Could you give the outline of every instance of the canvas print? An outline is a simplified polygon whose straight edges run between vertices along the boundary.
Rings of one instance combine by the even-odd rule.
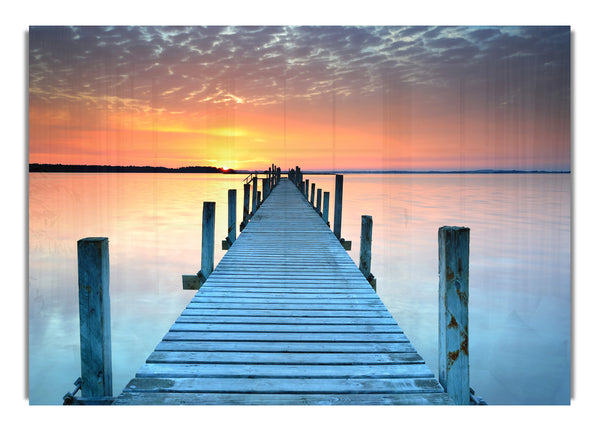
[[[214,405],[386,405],[390,404],[569,405],[571,398],[571,31],[567,26],[33,26],[29,28],[28,364],[30,405],[96,404],[111,405],[167,404]]]

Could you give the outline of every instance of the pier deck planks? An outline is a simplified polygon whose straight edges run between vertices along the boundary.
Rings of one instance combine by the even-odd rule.
[[[204,404],[208,405],[329,404],[365,405],[372,404],[452,404],[451,400],[330,229],[290,181],[282,180],[259,209],[166,335],[116,400],[114,404]]]

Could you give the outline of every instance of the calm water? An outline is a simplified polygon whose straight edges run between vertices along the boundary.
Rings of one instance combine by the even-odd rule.
[[[471,387],[490,404],[568,404],[570,399],[570,207],[571,185],[569,175],[345,175],[342,236],[354,243],[350,254],[357,263],[360,238],[360,216],[365,213],[374,217],[372,271],[377,278],[378,294],[437,376],[437,229],[445,224],[471,227],[470,288],[470,345]],[[108,236],[110,245],[113,392],[119,394],[195,293],[181,290],[181,274],[195,274],[200,267],[202,201],[217,201],[216,262],[224,255],[219,246],[226,234],[227,188],[238,189],[238,219],[241,219],[243,175],[165,174],[31,174],[29,182],[29,395],[31,404],[62,404],[62,396],[73,388],[73,381],[80,375],[76,240],[87,236]],[[334,177],[316,175],[307,177],[332,195],[333,206]]]

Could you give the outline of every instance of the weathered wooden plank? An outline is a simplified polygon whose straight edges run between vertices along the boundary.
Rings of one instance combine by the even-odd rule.
[[[416,352],[396,353],[314,353],[270,352],[232,352],[162,351],[156,350],[147,359],[147,363],[214,364],[243,364],[298,365],[302,364],[323,365],[365,365],[388,364],[423,364],[424,362],[421,356]]]
[[[258,287],[245,285],[247,286],[234,286],[230,287],[224,286],[204,286],[203,290],[206,292],[212,291],[219,294],[230,295],[240,294],[245,292],[252,293],[294,293],[305,294],[303,293],[318,294],[326,293],[329,294],[368,294],[372,293],[365,287],[356,287],[352,288],[348,287],[340,287],[327,289],[311,287],[280,287],[262,286]]]
[[[407,337],[402,333],[337,333],[333,332],[325,333],[289,333],[267,332],[248,332],[244,333],[236,332],[182,332],[170,331],[164,336],[163,340],[188,341],[236,341],[240,342],[253,341],[273,341],[290,342],[292,341],[322,343],[339,341],[340,342],[403,342],[408,341]]]
[[[126,392],[113,404],[157,405],[425,405],[436,405],[453,404],[446,394],[440,393],[404,393],[386,394],[378,393],[360,394],[340,393],[318,394],[249,394],[227,393],[191,393],[153,392]]]
[[[250,378],[254,379],[267,378],[321,379],[338,378],[350,379],[361,378],[371,378],[375,379],[392,378],[396,379],[405,378],[433,378],[433,373],[424,363],[408,364],[390,364],[352,365],[304,365],[278,364],[274,365],[266,364],[212,364],[146,363],[136,372],[136,377],[190,378]]]
[[[207,282],[210,287],[228,286],[237,287],[241,286],[276,287],[293,287],[302,288],[302,286],[309,288],[339,288],[343,287],[354,288],[363,288],[370,285],[366,284],[364,280],[359,281],[337,280],[329,280],[329,281],[297,279],[291,280],[260,280],[252,284],[249,280],[245,280],[235,279],[237,280],[218,281],[214,280],[210,280]]]
[[[250,316],[245,315],[237,316],[216,316],[212,313],[208,313],[204,315],[191,315],[183,314],[176,320],[176,323],[206,323],[251,324],[256,325],[261,324],[300,325],[381,325],[399,327],[392,317],[365,318],[357,317],[276,317]]]
[[[292,352],[315,353],[394,353],[416,352],[414,346],[406,339],[402,342],[385,343],[369,342],[323,342],[319,343],[307,342],[256,341],[254,342],[246,341],[242,343],[235,341],[189,341],[165,340],[160,342],[156,347],[156,351],[197,351],[240,352]]]
[[[383,306],[380,301],[365,299],[353,299],[341,298],[337,299],[333,298],[315,299],[286,297],[284,298],[267,298],[263,297],[253,298],[236,297],[238,298],[202,296],[201,298],[196,296],[190,301],[202,304],[261,304],[266,305],[270,304],[275,305],[280,304],[284,305],[311,306],[319,306],[334,307],[338,305],[343,306],[350,306],[354,305],[366,308],[373,306]]]
[[[317,324],[308,325],[304,324],[256,324],[216,323],[175,323],[171,326],[170,331],[183,332],[236,332],[240,333],[247,332],[298,333],[367,333],[375,334],[382,333],[403,333],[397,324],[378,325],[340,324],[327,324],[323,325]]]
[[[302,293],[292,292],[288,293],[256,292],[221,292],[217,290],[207,291],[202,290],[194,297],[201,301],[207,299],[233,299],[237,298],[242,299],[281,299],[286,300],[290,299],[295,300],[359,300],[373,300],[377,297],[371,292],[349,294],[339,293]]]
[[[307,379],[293,378],[152,378],[133,378],[123,391],[150,392],[234,393],[272,393],[276,394],[287,393],[293,394],[362,393],[408,393],[443,392],[443,388],[435,378],[380,379],[374,378],[313,378]]]
[[[334,275],[327,275],[311,276],[311,272],[304,274],[294,274],[290,272],[289,274],[282,273],[278,274],[260,274],[259,272],[255,273],[241,273],[237,274],[233,272],[229,273],[222,273],[218,275],[221,281],[236,280],[236,281],[243,280],[251,281],[256,280],[259,276],[263,281],[274,280],[281,280],[285,278],[286,281],[301,280],[306,282],[311,281],[315,284],[320,282],[325,283],[331,280],[340,280]],[[344,282],[353,281],[359,282],[364,281],[358,274],[348,274],[348,277],[343,280]]]
[[[367,305],[361,302],[352,304],[308,303],[298,303],[292,304],[285,302],[274,303],[254,302],[218,302],[208,303],[203,301],[199,302],[193,301],[188,304],[188,308],[205,309],[248,309],[246,310],[259,309],[288,310],[320,310],[343,311],[357,310],[358,311],[381,310],[387,310],[384,306],[379,304],[373,305]]]
[[[304,310],[290,309],[247,309],[203,308],[190,308],[189,306],[182,312],[182,316],[194,315],[197,316],[209,316],[215,318],[222,316],[246,316],[250,317],[254,316],[263,317],[286,317],[297,318],[320,317],[343,318],[374,317],[390,317],[391,315],[387,310],[382,308],[378,309],[356,310],[312,310],[308,309]]]

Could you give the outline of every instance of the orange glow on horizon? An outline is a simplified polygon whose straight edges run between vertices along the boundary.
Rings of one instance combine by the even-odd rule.
[[[94,164],[178,167],[203,165],[244,170],[261,170],[274,163],[285,169],[298,165],[307,170],[457,170],[480,169],[568,169],[570,165],[570,135],[568,54],[568,29],[553,29],[562,39],[562,45],[549,45],[544,52],[556,53],[555,62],[548,60],[544,70],[535,69],[536,61],[505,64],[472,35],[504,37],[514,53],[535,51],[541,43],[555,43],[539,29],[524,29],[520,39],[516,29],[487,31],[470,28],[439,29],[419,36],[437,46],[434,53],[416,37],[413,48],[421,53],[414,57],[396,47],[410,43],[395,37],[405,31],[419,33],[420,28],[284,28],[248,29],[235,27],[206,29],[202,28],[101,28],[33,28],[30,47],[29,163]],[[453,57],[464,52],[466,63],[458,67]],[[469,66],[474,79],[466,80],[461,68]],[[455,43],[469,45],[470,49],[452,49]],[[107,51],[123,62],[106,60]],[[316,46],[304,49],[309,39]],[[515,82],[505,82],[508,76],[514,76]],[[284,50],[281,38],[288,38]],[[541,31],[534,39],[530,32]],[[182,42],[174,42],[176,33]]]

